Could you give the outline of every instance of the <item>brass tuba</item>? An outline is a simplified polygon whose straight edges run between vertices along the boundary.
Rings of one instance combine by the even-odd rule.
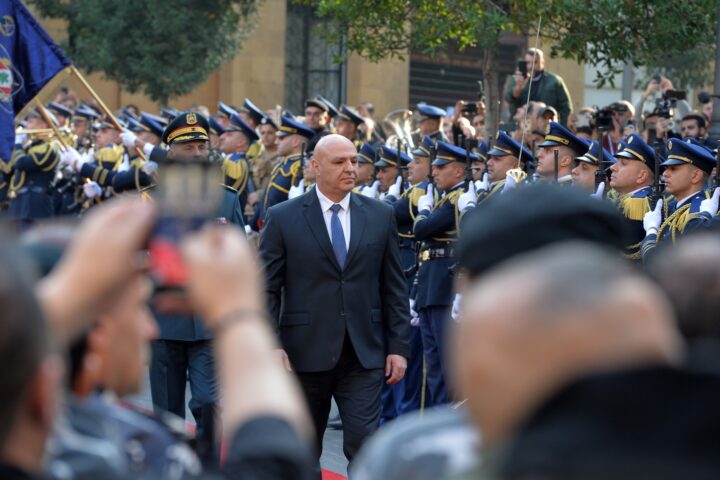
[[[412,136],[417,130],[412,111],[401,109],[390,112],[383,118],[383,126],[389,135],[386,141],[386,145],[392,148],[397,148],[398,143],[404,144],[408,151],[414,148],[414,142]]]

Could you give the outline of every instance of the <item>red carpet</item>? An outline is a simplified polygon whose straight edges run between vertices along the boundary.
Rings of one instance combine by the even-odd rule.
[[[322,479],[325,480],[346,480],[346,477],[342,475],[332,472],[326,470],[322,470]]]

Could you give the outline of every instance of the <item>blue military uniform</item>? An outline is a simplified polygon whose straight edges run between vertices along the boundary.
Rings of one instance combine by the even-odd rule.
[[[421,123],[428,119],[440,120],[448,113],[442,108],[422,103],[417,106],[418,115],[419,113],[417,123]],[[437,142],[439,141],[448,142],[447,136],[441,129],[428,135],[433,141]]]
[[[690,224],[691,228],[696,228],[693,221],[699,215],[701,202],[709,196],[707,191],[701,189],[685,199],[672,198],[663,205],[662,217],[663,221],[657,234],[652,233],[646,236],[641,245],[642,262],[646,262],[658,243],[669,241],[673,243],[686,232],[686,227]],[[666,144],[667,159],[661,165],[666,166],[690,164],[698,168],[709,176],[716,164],[716,160],[707,148],[697,145],[690,141],[683,141],[671,138]]]
[[[13,171],[9,186],[9,212],[12,218],[22,224],[29,225],[35,221],[53,216],[53,205],[50,190],[50,185],[55,176],[55,170],[59,161],[59,154],[49,142],[36,141],[24,150],[15,150],[11,166]]]
[[[302,175],[303,165],[302,155],[296,154],[285,158],[272,169],[269,183],[259,204],[251,224],[252,228],[257,231],[261,230],[267,210],[272,206],[287,200],[290,187],[297,185]],[[299,135],[310,141],[316,135],[315,131],[287,116],[283,116],[278,133],[278,137],[293,135]]]
[[[218,397],[210,332],[204,328],[201,319],[189,314],[164,314],[156,312],[156,317],[160,330],[158,339],[152,342],[152,359],[150,367],[150,379],[153,404],[156,411],[168,411],[182,418],[185,418],[185,389],[189,379],[191,394],[189,406],[198,426],[198,433],[205,428],[204,420],[208,412],[213,410]],[[164,131],[162,141],[169,145],[177,142],[208,141],[209,123],[203,116],[194,112],[181,112],[169,124]],[[239,226],[244,226],[240,217]]]
[[[420,323],[427,376],[427,384],[429,393],[426,407],[449,402],[450,396],[445,382],[447,370],[445,350],[446,338],[446,326],[454,296],[453,287],[454,246],[457,239],[459,227],[458,197],[463,193],[463,183],[461,182],[444,192],[432,211],[422,210],[416,215],[413,230],[416,240],[421,242],[420,266],[417,274],[416,309],[420,316]],[[440,166],[454,162],[465,163],[465,150],[443,142],[438,142],[436,157],[432,166]]]
[[[645,235],[643,224],[644,215],[654,207],[651,203],[653,188],[650,184],[628,194],[619,196],[616,201],[619,208],[628,221],[629,227],[629,235],[633,235],[630,243],[625,249],[625,256],[632,260],[641,260],[641,254],[640,247]],[[614,155],[619,158],[642,162],[651,172],[655,172],[655,153],[652,147],[645,143],[639,135],[631,134],[621,143],[618,152]],[[597,142],[593,142],[593,149],[584,156],[592,155],[597,159]],[[604,156],[609,153],[603,149]]]
[[[576,158],[586,153],[590,147],[591,142],[589,140],[575,136],[568,128],[557,122],[551,121],[549,124],[549,130],[542,143],[537,146],[542,147],[564,146],[574,150]],[[565,186],[572,186],[572,175],[566,175],[558,178],[558,184]]]
[[[533,157],[530,151],[528,150],[504,131],[499,130],[496,135],[496,140],[492,148],[487,152],[487,156],[494,157],[500,157],[511,156],[517,158],[532,159]],[[477,205],[499,194],[503,189],[505,185],[506,179],[504,178],[491,183],[489,190],[483,190],[478,192]]]
[[[233,195],[238,197],[242,211],[244,212],[247,205],[247,200],[249,193],[255,192],[255,188],[250,171],[250,165],[247,157],[246,152],[237,152],[230,155],[223,160],[222,166],[224,177],[225,193],[227,201],[231,201]],[[224,132],[239,131],[248,139],[248,148],[260,139],[255,130],[240,118],[239,114],[234,114],[231,118],[230,124]]]

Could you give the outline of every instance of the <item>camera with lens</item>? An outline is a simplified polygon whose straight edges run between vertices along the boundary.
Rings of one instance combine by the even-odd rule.
[[[663,95],[661,99],[656,100],[656,104],[655,113],[663,118],[669,119],[673,117],[678,100],[686,100],[686,92],[677,90],[667,90]]]
[[[592,116],[592,123],[594,127],[600,130],[608,130],[612,129],[613,124],[612,119],[613,114],[613,110],[612,106],[608,106],[601,109],[596,107],[595,106],[595,111]]]

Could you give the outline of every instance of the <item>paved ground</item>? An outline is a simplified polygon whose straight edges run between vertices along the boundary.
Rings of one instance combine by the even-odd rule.
[[[342,451],[342,431],[337,430],[327,429],[324,439],[324,443],[323,454],[321,458],[321,468],[344,475],[347,475],[347,462]],[[146,374],[144,381],[144,386],[142,392],[135,396],[128,398],[127,400],[143,408],[152,409],[152,405],[149,387],[149,380]],[[191,413],[186,409],[186,422],[194,423]],[[331,416],[338,411],[333,401]],[[186,399],[189,399],[190,393],[188,388],[186,391]]]

